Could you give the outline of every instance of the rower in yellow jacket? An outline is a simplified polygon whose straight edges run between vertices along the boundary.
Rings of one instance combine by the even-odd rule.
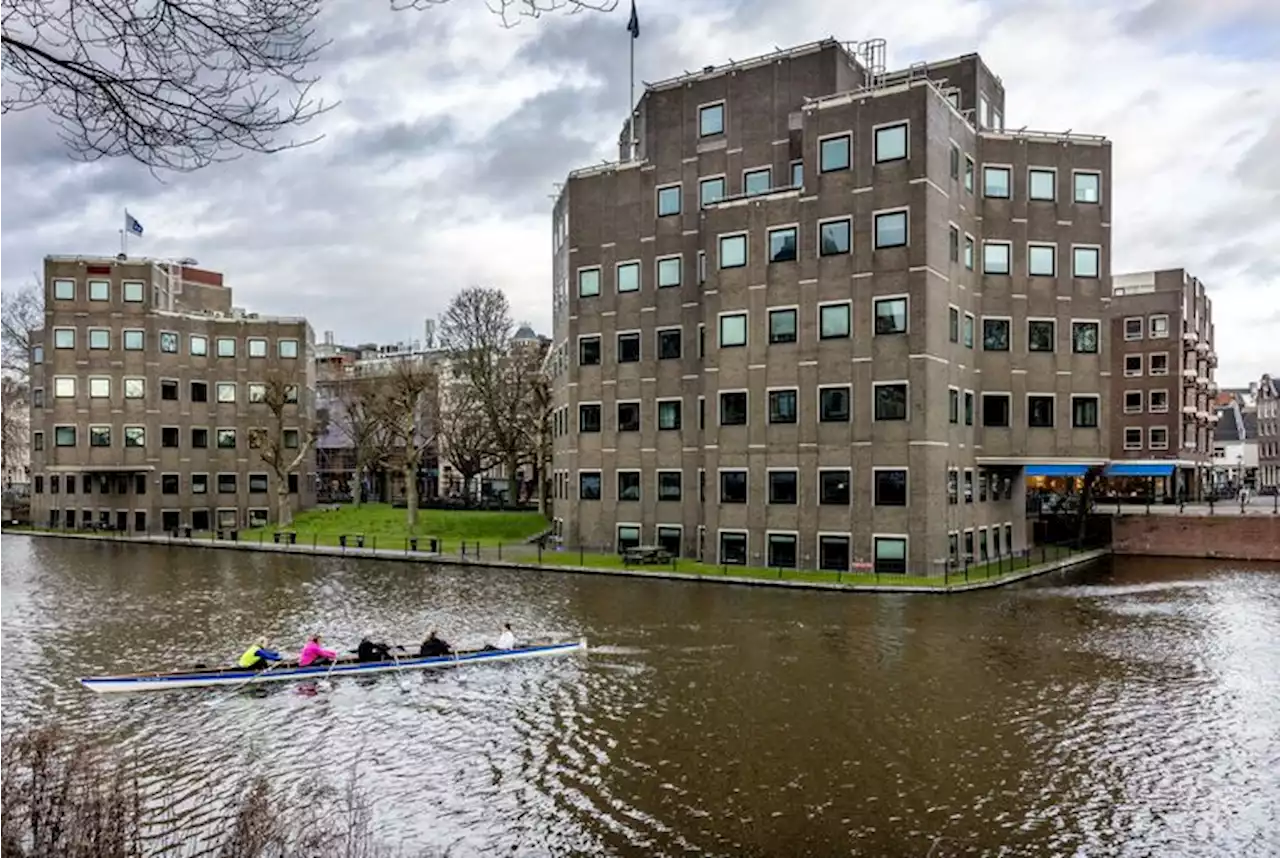
[[[238,663],[240,667],[253,670],[261,670],[268,667],[269,663],[282,660],[281,654],[273,650],[267,648],[267,639],[264,637],[259,639],[240,656]]]

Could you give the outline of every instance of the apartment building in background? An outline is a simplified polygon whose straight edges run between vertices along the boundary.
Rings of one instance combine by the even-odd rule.
[[[276,518],[276,477],[250,442],[251,429],[271,429],[275,422],[263,401],[267,382],[287,384],[293,401],[284,408],[283,444],[299,450],[313,429],[313,338],[306,319],[261,316],[232,306],[232,292],[219,273],[195,267],[193,262],[124,257],[46,256],[44,328],[32,337],[32,520],[37,525],[71,528],[94,525],[137,531],[157,531],[189,526],[198,531],[262,525]],[[314,500],[314,456],[308,455],[299,469],[286,478],[295,509],[309,506]]]
[[[1242,487],[1255,491],[1258,487],[1259,444],[1258,437],[1258,413],[1256,407],[1240,396],[1232,396],[1228,402],[1214,408],[1218,418],[1215,426],[1211,484],[1205,489],[1211,489],[1220,497],[1228,490],[1235,492]]]
[[[882,572],[936,572],[967,557],[978,562],[1028,545],[1024,496],[1029,482],[1077,478],[1108,459],[1107,413],[1112,363],[1106,305],[1110,298],[1111,143],[1093,135],[1008,129],[1004,83],[974,54],[886,73],[883,39],[850,48],[830,39],[646,85],[634,113],[635,152],[624,127],[619,162],[572,171],[554,207],[553,222],[555,492],[564,542],[601,549],[653,543],[711,563],[846,570],[862,562]]]
[[[1216,403],[1218,388],[1214,377],[1218,359],[1215,351],[1212,306],[1203,282],[1182,268],[1114,275],[1110,310],[1112,393],[1111,447],[1113,458],[1126,465],[1132,476],[1149,476],[1157,482],[1157,493],[1172,498],[1200,499],[1210,484],[1216,426],[1220,419]]]
[[[1264,374],[1255,387],[1258,430],[1258,489],[1266,489],[1269,493],[1280,492],[1280,373],[1274,374]]]

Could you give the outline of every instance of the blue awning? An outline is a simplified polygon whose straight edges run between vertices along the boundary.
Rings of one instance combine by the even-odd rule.
[[[1028,477],[1083,477],[1090,466],[1082,464],[1027,464],[1023,473]]]
[[[1104,473],[1105,477],[1166,477],[1170,475],[1175,467],[1175,463],[1134,463],[1116,462],[1109,465]]]

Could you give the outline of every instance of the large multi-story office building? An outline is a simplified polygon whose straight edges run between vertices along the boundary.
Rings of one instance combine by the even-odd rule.
[[[1220,418],[1214,403],[1218,389],[1213,375],[1217,364],[1211,303],[1202,282],[1181,268],[1117,275],[1113,278],[1110,310],[1112,391],[1110,440],[1112,453],[1117,462],[1111,471],[1156,479],[1158,492],[1172,498],[1198,499],[1210,483],[1215,426]]]
[[[710,562],[837,569],[868,561],[881,571],[939,571],[946,559],[989,557],[1026,546],[1024,491],[1028,477],[1075,477],[1107,460],[1106,420],[1111,363],[1104,305],[1109,298],[1111,143],[1101,136],[1006,129],[1004,85],[975,54],[886,74],[881,40],[850,49],[828,40],[647,85],[634,114],[635,148],[623,129],[623,161],[571,172],[553,212],[555,484],[565,542],[601,547],[659,543]]]
[[[178,262],[116,257],[53,256],[45,258],[45,327],[34,334],[32,361],[32,517],[35,524],[62,527],[97,525],[141,531],[191,526],[194,530],[225,529],[263,524],[276,518],[276,477],[250,442],[254,428],[278,434],[284,452],[303,447],[314,425],[312,335],[305,319],[261,316],[232,307],[232,295],[221,274]],[[295,508],[311,504],[314,497],[314,456],[286,478]],[[289,395],[280,427],[264,401],[268,385]]]

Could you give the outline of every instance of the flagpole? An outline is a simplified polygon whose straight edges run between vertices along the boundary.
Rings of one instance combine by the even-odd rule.
[[[630,78],[628,111],[629,161],[634,161],[636,156],[636,146],[637,140],[634,126],[635,108],[634,92],[635,86],[635,46],[636,38],[633,34],[629,39],[630,47]]]

